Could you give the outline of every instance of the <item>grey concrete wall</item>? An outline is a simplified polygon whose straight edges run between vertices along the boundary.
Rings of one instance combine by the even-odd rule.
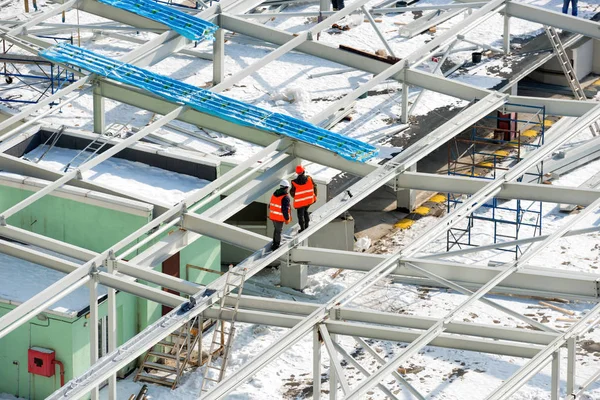
[[[593,40],[593,49],[592,66],[593,73],[600,74],[600,40]]]

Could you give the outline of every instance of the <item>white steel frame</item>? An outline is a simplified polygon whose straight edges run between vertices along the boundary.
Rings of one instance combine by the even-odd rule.
[[[530,357],[530,361],[488,398],[506,399],[546,364],[553,361],[553,398],[557,390],[558,368],[556,352],[565,345],[573,355],[576,337],[600,321],[600,304],[563,335],[505,308],[501,309],[549,332],[509,332],[504,328],[489,328],[453,322],[453,316],[478,300],[499,307],[482,296],[514,276],[535,273],[526,264],[535,254],[564,235],[588,233],[598,228],[570,229],[600,206],[600,191],[543,186],[513,182],[570,138],[600,118],[600,106],[590,102],[508,96],[416,70],[415,66],[435,52],[449,52],[459,37],[497,12],[505,13],[505,37],[509,31],[509,17],[522,18],[600,40],[600,24],[508,0],[456,4],[447,8],[477,8],[470,16],[394,65],[346,53],[312,40],[328,24],[360,8],[372,23],[371,14],[386,10],[366,8],[361,0],[338,12],[297,37],[244,19],[262,0],[225,0],[198,13],[199,18],[216,19],[221,27],[213,55],[215,91],[223,90],[291,50],[299,51],[372,73],[376,76],[313,117],[310,122],[324,125],[341,109],[347,108],[361,95],[390,77],[402,83],[405,92],[409,84],[468,100],[481,99],[382,166],[351,163],[317,147],[285,139],[254,128],[243,128],[93,75],[87,75],[43,101],[0,123],[0,131],[91,82],[94,93],[94,130],[103,131],[102,98],[110,98],[163,114],[157,121],[107,151],[54,181],[28,198],[0,214],[0,234],[83,260],[83,264],[71,263],[19,245],[0,240],[1,251],[69,274],[0,319],[0,339],[54,302],[83,285],[90,286],[90,313],[97,316],[96,290],[98,282],[109,287],[109,354],[98,361],[97,349],[90,352],[91,368],[49,398],[58,399],[91,394],[96,399],[98,383],[109,378],[109,398],[116,398],[116,371],[198,314],[210,318],[223,291],[224,277],[207,286],[217,293],[203,298],[204,287],[154,271],[151,267],[205,234],[257,251],[236,268],[248,268],[247,279],[275,260],[321,260],[321,264],[368,271],[356,284],[322,306],[296,304],[297,316],[286,316],[291,307],[273,300],[243,299],[239,321],[277,325],[292,328],[278,343],[207,393],[206,399],[222,398],[305,335],[314,334],[315,377],[320,376],[319,331],[332,360],[331,398],[336,398],[338,382],[346,398],[358,399],[375,386],[394,397],[380,382],[388,373],[407,384],[395,371],[397,366],[428,344]],[[129,146],[176,118],[264,146],[263,150],[113,246],[99,254],[9,226],[7,218]],[[545,201],[575,201],[587,208],[569,223],[549,236],[521,240],[538,244],[518,261],[466,283],[444,274],[449,264],[419,254],[423,247],[494,196]],[[437,226],[398,253],[380,258],[304,247],[301,243],[324,225],[392,179],[403,188],[441,190],[451,187],[473,197],[438,222]],[[523,162],[488,184],[411,172],[410,167],[479,119],[508,102],[546,106],[546,113],[579,117],[557,127],[556,139],[529,154]],[[280,179],[291,174],[297,157],[358,175],[362,179],[315,211],[311,227],[284,244],[279,250],[267,254],[268,239],[224,224],[226,219],[269,190]],[[359,312],[346,307],[353,299],[389,274],[399,274],[409,279],[427,279],[467,295],[466,301],[442,319],[429,321],[413,319],[423,332],[402,332],[401,328],[360,327],[347,320],[389,324],[392,316],[374,312]],[[136,28],[164,32],[120,59],[141,66],[154,64],[174,53],[184,51],[189,41],[159,24],[90,0],[70,0],[20,24],[2,20],[3,37],[32,52],[45,44],[29,36],[30,29],[56,14],[74,7]],[[115,290],[121,290],[176,308],[118,349],[115,334]],[[235,76],[223,80],[224,30],[231,30],[281,46]],[[363,337],[411,342],[400,355],[370,375],[337,344],[335,335],[351,335],[369,352]],[[556,290],[575,298],[582,283],[591,287],[580,297],[595,300],[598,296],[598,279],[591,276],[560,277],[559,272],[537,271]],[[161,233],[177,225],[183,229],[126,263],[118,253],[128,244],[157,227]],[[272,168],[199,216],[193,212],[255,171],[259,160]],[[134,279],[146,280],[197,298],[198,305],[185,315],[177,314],[185,298],[145,286]],[[456,330],[486,332],[488,338],[520,341],[523,345],[448,338],[445,333]],[[346,382],[342,366],[337,361],[338,353],[367,376],[355,389]],[[567,392],[575,393],[573,357],[569,359]],[[0,145],[17,136],[22,126],[0,136]],[[502,290],[535,291],[534,287],[505,286]],[[578,394],[600,376],[597,372],[579,390]],[[394,53],[379,30],[372,24],[384,45]],[[408,111],[407,96],[403,96],[405,118]],[[91,328],[90,339],[97,342],[97,332]],[[497,248],[507,244],[497,244],[474,249]],[[408,389],[418,398],[424,397],[408,385]],[[315,390],[320,393],[320,380],[315,378]],[[248,301],[257,311],[243,308]],[[25,127],[43,117],[28,121]]]

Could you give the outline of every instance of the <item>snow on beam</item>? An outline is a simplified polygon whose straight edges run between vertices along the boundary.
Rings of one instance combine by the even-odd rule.
[[[536,355],[544,344],[548,343],[556,336],[540,332],[531,332],[515,328],[491,327],[470,323],[450,323],[447,334],[443,334],[431,345],[440,347],[530,358]],[[326,321],[325,324],[331,333],[349,336],[356,336],[391,341],[408,343],[419,333],[414,329],[425,329],[426,326],[434,323],[435,319],[412,317],[413,321],[400,325],[397,321],[384,323],[392,326],[380,326],[365,323],[370,321],[370,312],[364,312],[365,321],[354,319],[358,322],[334,321]],[[236,315],[236,320],[240,322],[287,328],[293,328],[306,315],[296,316],[267,311],[240,309]],[[204,317],[209,318],[230,318],[233,313],[227,309],[221,311],[217,308],[211,308],[204,311]],[[465,334],[459,341],[455,333],[462,332],[476,332],[480,330],[488,335],[479,337],[473,333]],[[498,337],[519,339],[509,339],[512,343],[488,339]],[[394,317],[398,314],[382,313],[386,317]],[[277,299],[263,299],[262,302],[278,301]],[[512,342],[516,340],[521,342]]]
[[[266,147],[276,140],[280,140],[281,136],[255,128],[242,126],[233,123],[195,110],[191,109],[180,115],[179,120],[219,132],[255,144]],[[124,85],[113,83],[107,80],[101,79],[100,84],[104,97],[115,100],[154,112],[161,113],[169,112],[177,107],[175,104],[143,92],[143,91]],[[375,166],[364,163],[358,163],[347,160],[325,149],[295,140],[293,149],[287,151],[297,157],[359,176],[363,176],[374,170]]]
[[[496,198],[525,200],[555,203],[575,203],[581,206],[588,206],[600,197],[600,190],[575,188],[571,187],[517,182],[508,182],[503,185]],[[450,193],[473,194],[485,187],[486,181],[466,177],[442,175],[414,172],[406,172],[398,176],[397,182],[400,187],[421,190]]]
[[[528,4],[518,3],[513,0],[506,1],[505,11],[511,16],[529,21],[551,26],[567,31],[581,34],[588,37],[600,40],[600,23],[549,10],[547,8],[530,5]]]

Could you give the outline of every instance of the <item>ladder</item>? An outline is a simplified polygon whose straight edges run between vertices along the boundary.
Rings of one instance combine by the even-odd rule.
[[[543,26],[558,59],[558,61],[563,71],[576,100],[587,100],[585,93],[576,75],[570,60],[567,55],[563,45],[555,28],[551,26]],[[596,137],[600,132],[600,127],[596,121],[590,127],[592,134]]]
[[[149,382],[169,387],[174,390],[179,382],[187,366],[194,363],[198,366],[199,360],[193,361],[194,350],[197,346],[201,333],[201,329],[198,324],[198,316],[183,326],[178,330],[172,333],[152,347],[146,354],[142,363],[135,376],[134,381],[142,381]],[[200,357],[200,353],[195,353]]]
[[[232,272],[234,267],[230,266],[226,278],[223,295],[220,299],[219,308],[219,315],[213,333],[203,378],[200,395],[209,390],[208,386],[209,382],[216,383],[220,382],[224,376],[235,332],[235,324],[246,273],[247,269],[244,268],[241,273]],[[214,362],[218,355],[220,347],[223,360],[219,366]],[[222,317],[223,311],[232,311],[231,318],[227,321]],[[233,306],[227,304],[227,299],[232,299],[234,304]],[[232,293],[237,290],[237,293]]]
[[[102,141],[100,140],[103,135],[100,135],[92,141],[82,150],[75,155],[66,165],[63,172],[68,172],[72,168],[76,168],[80,165],[84,164],[91,159],[103,148],[108,144],[106,141]],[[93,153],[89,155],[85,153],[89,151]]]
[[[51,134],[43,145],[48,145],[48,147],[41,156],[34,161],[35,163],[39,163],[56,144],[62,135],[65,129],[65,125],[61,125],[60,127]],[[49,145],[47,144],[51,142]]]

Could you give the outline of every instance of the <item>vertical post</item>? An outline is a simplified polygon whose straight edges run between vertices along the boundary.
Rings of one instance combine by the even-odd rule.
[[[220,83],[224,80],[224,56],[225,58],[224,49],[224,30],[220,27],[215,33],[215,40],[213,43],[213,84],[216,85]]]
[[[320,0],[320,11],[323,12],[330,11],[330,0]],[[322,17],[319,19],[324,19],[327,17]]]
[[[405,124],[408,123],[409,109],[408,104],[409,86],[406,82],[406,70],[405,68],[404,73],[402,87],[402,97],[401,118],[401,122]]]
[[[93,91],[93,129],[95,133],[102,134],[105,132],[105,104],[104,99],[102,96],[100,88],[98,84]]]
[[[416,191],[409,188],[399,188],[396,182],[397,208],[403,211],[409,213],[415,208],[416,202]],[[408,171],[416,172],[417,168],[417,164],[415,164],[408,168]]]
[[[319,339],[319,335],[318,326],[313,327],[313,400],[319,400],[321,392],[321,344]]]
[[[504,14],[504,23],[503,42],[503,46],[505,54],[509,54],[510,52],[510,16],[506,11]]]
[[[89,326],[90,348],[90,366],[96,363],[98,359],[98,345],[99,341],[98,334],[98,304],[97,297],[98,299],[97,289],[98,285],[96,273],[94,271],[92,278],[89,283],[89,288],[90,294],[89,298],[90,302],[90,317],[88,322]],[[99,389],[97,385],[91,390],[91,400],[99,400]],[[95,264],[92,268],[95,269]]]
[[[112,288],[108,288],[108,349],[109,353],[115,351],[117,347],[117,320],[116,297],[116,290]],[[116,383],[116,371],[108,378],[108,400],[117,400]],[[116,271],[116,261],[112,250],[106,262],[107,272],[113,275]]]
[[[566,391],[567,395],[573,394],[575,390],[576,361],[576,337],[572,337],[567,340],[567,384]]]
[[[26,13],[29,13],[29,0],[24,0],[24,9]]]
[[[553,353],[552,358],[551,386],[551,400],[559,400],[560,380],[560,349]]]
[[[338,379],[334,365],[335,360],[333,359],[333,355],[330,355],[329,378],[329,391],[330,389],[329,398],[331,400],[337,400]],[[336,313],[338,309],[332,308],[329,312],[329,316],[330,320],[335,320],[338,318]],[[337,343],[337,335],[333,334],[329,334],[333,343]]]

